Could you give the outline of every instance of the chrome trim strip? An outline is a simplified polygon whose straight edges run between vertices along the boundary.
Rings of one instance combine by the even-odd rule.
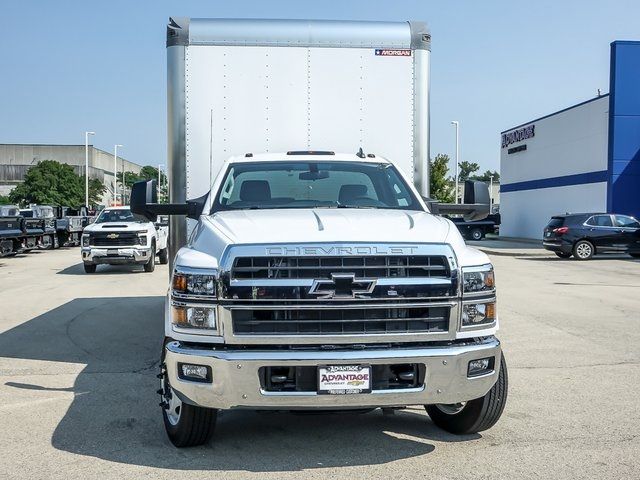
[[[219,310],[218,323],[227,344],[234,345],[271,345],[275,344],[294,345],[354,344],[373,343],[391,343],[395,342],[451,340],[455,339],[460,323],[460,313],[459,302],[441,302],[439,303],[430,303],[408,304],[409,308],[414,307],[450,307],[448,325],[449,329],[445,332],[406,332],[379,334],[327,335],[242,335],[235,335],[233,331],[233,325],[231,313],[232,309],[246,309],[250,310],[257,309],[267,310],[280,309],[300,309],[300,306],[278,306],[272,307],[254,306],[226,307],[220,306]],[[361,305],[350,306],[336,305],[327,309],[363,308]],[[393,308],[393,306],[383,305],[370,305],[365,308]],[[405,303],[397,308],[406,308]]]
[[[306,279],[262,279],[240,280],[234,279],[230,280],[230,287],[257,286],[311,286],[314,281],[313,277]],[[407,285],[440,285],[445,286],[451,284],[451,279],[423,277],[381,277],[377,279],[377,285],[382,286]]]
[[[277,397],[287,397],[318,396],[319,394],[314,391],[283,392],[267,391],[261,388],[260,391],[261,395]],[[407,393],[405,394],[414,393],[419,393],[425,391],[425,387],[424,383],[421,387],[407,388],[371,390],[371,394],[392,394]],[[361,395],[370,395],[368,393]],[[481,376],[477,376],[477,378],[481,378]]]
[[[318,308],[313,305],[303,306],[305,305],[275,305],[271,306],[261,305],[234,305],[224,309],[233,310],[296,310],[314,308]],[[395,305],[378,304],[338,305],[326,304],[328,305],[324,305],[325,309],[336,309],[340,310],[345,309],[379,309],[394,308]],[[458,304],[455,302],[432,302],[428,303],[408,303],[398,304],[397,308],[444,307],[453,307]]]

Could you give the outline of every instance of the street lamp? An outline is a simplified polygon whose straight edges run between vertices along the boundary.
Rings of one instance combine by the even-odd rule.
[[[158,178],[157,191],[158,199],[160,198],[161,186],[161,167],[162,167],[166,166],[163,164],[159,164],[158,167]]]
[[[114,180],[113,197],[114,195],[113,202],[114,204],[117,203],[117,152],[119,147],[123,147],[124,146],[120,144],[116,144],[115,146],[114,144]]]
[[[459,121],[452,121],[451,124],[455,126],[456,136],[456,146],[455,169],[455,204],[459,203],[458,200],[458,173],[459,151]]]
[[[88,209],[89,205],[89,175],[88,171],[89,165],[89,156],[88,139],[89,135],[95,135],[95,132],[87,131],[85,133],[85,205]]]

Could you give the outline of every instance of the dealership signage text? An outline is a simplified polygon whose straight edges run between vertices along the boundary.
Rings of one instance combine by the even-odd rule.
[[[535,125],[532,125],[515,130],[511,132],[502,134],[502,148],[505,148],[512,144],[531,138],[535,137]]]

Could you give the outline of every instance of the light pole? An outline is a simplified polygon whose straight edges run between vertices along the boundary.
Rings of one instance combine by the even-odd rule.
[[[455,169],[455,204],[459,203],[458,200],[458,173],[459,151],[459,121],[452,121],[451,124],[455,126],[456,138],[456,146]]]
[[[164,164],[159,164],[158,167],[158,181],[157,188],[158,202],[160,198],[161,186],[161,167],[164,167]]]
[[[85,205],[88,209],[89,205],[89,175],[88,171],[89,165],[89,156],[88,139],[89,135],[95,135],[95,132],[87,131],[85,133]]]
[[[120,144],[116,144],[115,146],[114,144],[114,181],[113,196],[114,194],[113,203],[117,203],[117,152],[119,147],[123,147],[124,146]]]

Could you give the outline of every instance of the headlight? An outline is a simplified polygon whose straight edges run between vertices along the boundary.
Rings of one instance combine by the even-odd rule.
[[[176,326],[182,328],[211,329],[216,329],[216,322],[215,307],[194,306],[174,305],[172,307],[172,323]]]
[[[462,327],[467,327],[485,325],[494,323],[496,319],[496,305],[495,301],[487,303],[473,303],[463,304],[462,309]]]
[[[179,296],[216,296],[216,272],[203,272],[203,273],[188,271],[190,272],[182,271],[179,266],[173,274],[172,285],[173,293]]]
[[[138,237],[139,246],[140,245],[142,245],[143,246],[147,244],[147,237],[146,235],[142,235]]]
[[[86,234],[83,234],[82,237],[82,246],[84,247],[88,247],[90,244],[90,235]]]
[[[495,287],[495,281],[493,268],[491,264],[483,265],[484,266],[463,268],[463,294],[475,293],[492,292]]]

